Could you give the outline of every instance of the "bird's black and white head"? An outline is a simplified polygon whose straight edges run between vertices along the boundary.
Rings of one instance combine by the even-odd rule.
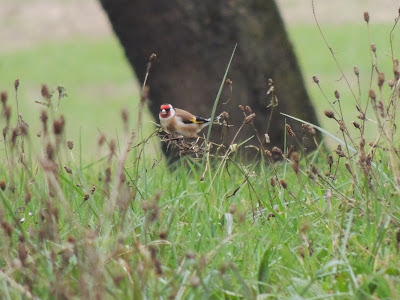
[[[167,104],[162,104],[160,108],[160,112],[159,115],[160,119],[168,119],[174,116],[175,114],[175,109],[171,106],[173,105]]]

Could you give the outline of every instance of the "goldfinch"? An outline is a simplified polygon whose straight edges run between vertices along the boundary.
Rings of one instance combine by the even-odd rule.
[[[179,134],[185,137],[197,137],[199,132],[205,127],[210,124],[211,118],[207,119],[200,117],[194,115],[184,110],[176,108],[176,109],[170,104],[163,104],[160,108],[159,118],[161,126],[167,133],[172,134]],[[217,121],[220,118],[216,117],[213,121]]]

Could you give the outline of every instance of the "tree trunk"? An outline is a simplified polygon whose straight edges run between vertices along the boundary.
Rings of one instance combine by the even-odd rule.
[[[161,103],[168,103],[203,117],[209,117],[229,59],[235,44],[238,44],[228,76],[232,81],[233,95],[227,104],[223,104],[229,97],[229,88],[225,87],[218,106],[216,114],[226,110],[230,116],[229,122],[233,125],[224,136],[225,143],[229,143],[244,120],[243,113],[238,109],[238,105],[249,106],[256,115],[254,124],[259,134],[264,137],[271,112],[271,107],[267,108],[270,102],[270,95],[267,95],[269,78],[273,79],[279,104],[274,110],[270,124],[269,136],[272,143],[266,147],[283,146],[285,130],[285,118],[278,113],[283,112],[315,124],[317,123],[316,116],[303,82],[302,76],[275,2],[271,0],[172,0],[165,1],[154,0],[100,0],[123,47],[128,59],[140,80],[144,79],[149,56],[153,53],[157,53],[157,61],[152,67],[148,82],[150,89],[151,110],[157,120]],[[238,136],[238,140],[243,140],[255,134],[252,126],[246,125]],[[213,139],[219,142],[221,135],[221,126],[213,126]],[[296,124],[292,127],[301,141],[301,125]],[[315,148],[309,139],[305,144],[308,149]],[[249,144],[259,144],[255,138]]]

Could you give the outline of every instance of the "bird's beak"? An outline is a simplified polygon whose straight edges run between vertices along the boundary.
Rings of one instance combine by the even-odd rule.
[[[164,109],[162,109],[161,112],[164,116],[166,114],[166,110]]]

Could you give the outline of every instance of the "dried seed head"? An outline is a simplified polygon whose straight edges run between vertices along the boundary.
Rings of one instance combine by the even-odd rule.
[[[161,240],[166,240],[168,236],[168,232],[164,230],[162,230],[161,232],[160,230],[159,236]]]
[[[264,153],[267,157],[272,157],[272,154],[269,150],[265,150]]]
[[[345,123],[341,120],[338,121],[340,130],[343,132],[345,131]]]
[[[248,113],[252,113],[252,111],[250,107],[251,106],[246,106],[245,108]]]
[[[281,186],[285,189],[287,189],[287,184],[285,180],[281,179],[280,182]]]
[[[84,197],[84,199],[82,200],[87,201],[88,200],[90,196],[88,195],[90,194],[85,194]]]
[[[94,185],[90,190],[90,194],[92,194],[93,195],[96,189],[96,188]]]
[[[10,120],[11,114],[11,108],[10,106],[6,106],[4,109],[4,113],[7,123],[8,124]]]
[[[25,204],[28,204],[30,202],[31,198],[31,196],[32,196],[30,191],[28,189],[26,192],[25,200]]]
[[[302,124],[302,127],[304,131],[307,130],[309,134],[310,133],[313,136],[317,135],[316,134],[316,133],[315,129],[311,126],[307,124]]]
[[[16,79],[14,83],[15,92],[16,90],[17,92],[19,85],[19,79]]]
[[[385,80],[385,76],[384,73],[380,72],[382,73],[379,73],[378,78],[378,86],[381,88],[382,87]]]
[[[67,173],[72,174],[72,172],[71,168],[70,168],[66,166],[63,168],[65,169]]]
[[[45,99],[49,99],[51,98],[47,85],[43,84],[41,89],[41,93],[42,97],[47,98]]]
[[[399,61],[396,59],[394,59],[393,66],[393,70],[394,76],[396,81],[399,80],[400,76],[399,65]]]
[[[393,88],[395,84],[394,80],[390,79],[388,82],[389,87],[392,88]]]
[[[369,97],[374,100],[376,100],[376,95],[373,89],[370,89],[369,92]]]
[[[248,124],[253,122],[256,116],[256,115],[257,114],[253,113],[251,114],[245,118],[244,122],[242,123],[247,124]]]
[[[294,132],[289,124],[286,124],[286,128],[287,132],[291,137],[295,137],[295,133]]]
[[[355,128],[360,129],[360,124],[354,121],[352,122],[351,122]]]
[[[299,154],[297,152],[293,152],[292,157],[293,161],[298,163],[299,161]]]
[[[345,165],[348,171],[352,176],[353,174],[350,164],[347,162],[345,164]]]
[[[128,113],[127,109],[122,109],[121,114],[124,124],[127,124],[128,122]]]
[[[298,162],[294,161],[292,165],[292,167],[295,173],[297,174],[299,171],[299,166]]]
[[[311,180],[315,180],[315,176],[313,174],[310,170],[306,170],[308,171],[306,172],[308,176]]]
[[[244,109],[243,105],[239,105],[239,109],[243,112],[245,111],[245,107]]]
[[[126,176],[124,172],[123,171],[120,175],[119,180],[120,178],[120,183],[122,183],[126,182]]]
[[[335,117],[333,111],[329,110],[325,110],[324,113],[326,117],[335,119]]]
[[[1,224],[1,225],[7,236],[11,237],[13,230],[13,228],[8,222],[4,221]]]
[[[363,120],[365,119],[365,114],[361,113],[357,116],[358,119]]]
[[[360,147],[363,148],[364,148],[366,142],[364,138],[362,138],[360,142]]]
[[[338,91],[336,90],[335,89],[334,94],[336,99],[339,99],[340,97],[340,95]]]
[[[343,151],[341,150],[336,150],[336,154],[337,153],[339,157],[345,157],[345,155]]]
[[[63,132],[65,124],[65,120],[63,116],[61,116],[59,120],[54,120],[53,125],[53,131],[55,135],[61,135]]]
[[[71,140],[67,142],[67,145],[70,150],[72,150],[74,146],[73,141],[72,142]]]
[[[272,148],[272,153],[278,155],[282,156],[282,150],[279,148],[275,146]]]
[[[378,104],[378,109],[382,118],[386,117],[385,116],[385,112],[384,105],[382,101],[379,101]]]
[[[113,138],[110,142],[109,146],[111,154],[114,154],[116,145],[116,143],[114,139]]]
[[[54,154],[54,149],[53,147],[49,142],[46,147],[46,153],[47,157],[49,160],[53,160]]]
[[[313,81],[317,84],[319,84],[319,80],[317,76],[315,75],[313,76],[312,77]]]
[[[376,48],[375,43],[374,45],[372,42],[371,47],[372,52],[376,53]]]
[[[354,72],[356,76],[359,76],[359,70],[357,66],[354,67]]]
[[[105,135],[103,134],[101,134],[98,140],[98,145],[101,146],[102,146],[106,139]]]
[[[275,179],[272,177],[270,180],[270,182],[271,186],[275,187],[276,185]]]
[[[319,175],[320,173],[318,169],[315,164],[310,164],[312,173],[316,175]]]
[[[40,119],[42,122],[45,133],[47,130],[47,124],[48,116],[46,111],[44,110],[41,111]]]
[[[3,180],[1,180],[0,183],[0,188],[3,192],[5,190],[6,186],[6,182]]]
[[[109,166],[107,169],[106,167],[105,174],[105,181],[106,183],[110,183],[111,179],[111,169]]]
[[[289,159],[290,159],[295,149],[293,145],[290,145],[290,146],[287,153],[286,158]]]
[[[22,123],[19,128],[20,130],[20,134],[24,136],[27,136],[28,134],[28,128],[27,124],[23,123]]]
[[[14,146],[15,145],[17,137],[18,137],[19,133],[18,129],[16,128],[15,127],[12,131],[11,138],[11,142]]]
[[[4,90],[2,93],[1,91],[1,97],[0,95],[2,106],[3,104],[3,108],[6,104],[7,98],[7,94]]]
[[[225,80],[225,85],[229,85],[228,86],[232,85],[232,81],[228,78]]]
[[[229,120],[229,113],[225,111],[223,111],[220,116],[222,117],[222,119],[226,121]]]
[[[330,155],[328,157],[328,162],[330,166],[333,164],[333,157],[334,156]]]
[[[364,18],[365,22],[369,23],[370,17],[368,12],[364,12]]]
[[[150,56],[149,61],[151,63],[153,63],[156,59],[157,55],[154,53],[153,52]]]

